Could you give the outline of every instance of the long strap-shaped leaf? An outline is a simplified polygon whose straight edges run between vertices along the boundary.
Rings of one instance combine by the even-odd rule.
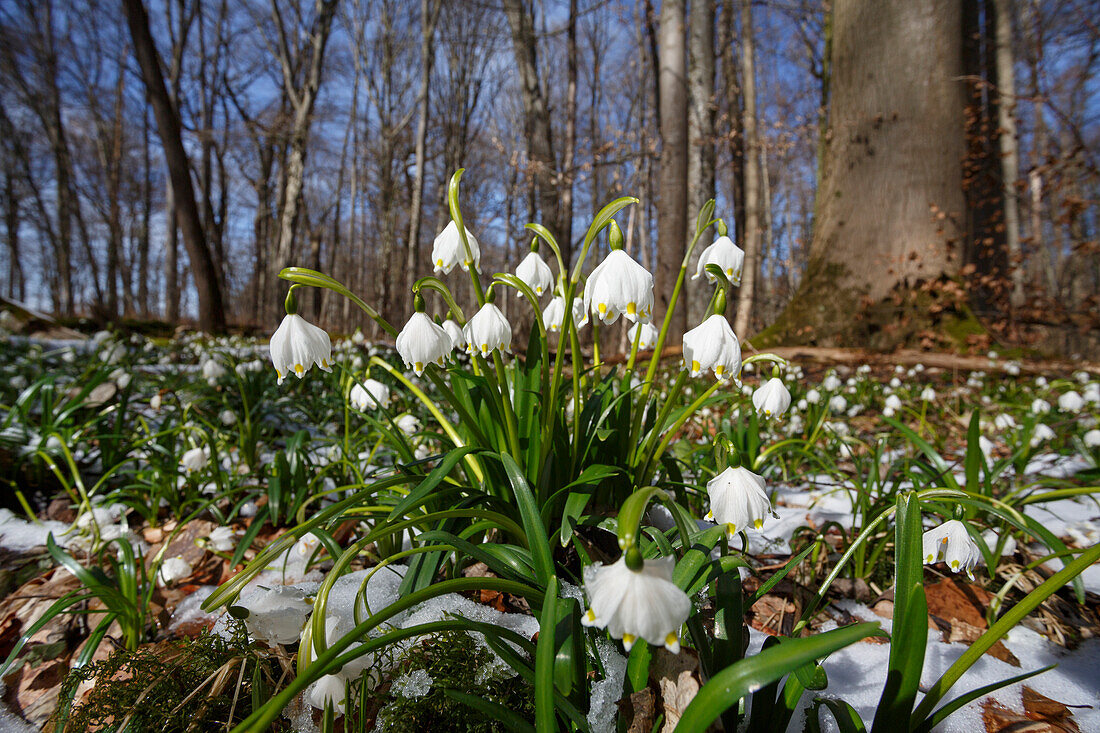
[[[554,574],[552,558],[546,528],[541,519],[533,494],[521,468],[511,456],[503,452],[499,455],[513,490],[520,513],[529,548],[532,552],[538,583],[545,588]]]
[[[897,497],[895,541],[896,563],[894,616],[887,678],[872,726],[872,733],[907,729],[918,689],[926,652],[928,625],[927,601],[923,586],[922,533],[920,506],[915,492],[904,492]]]
[[[991,647],[1044,601],[1071,580],[1100,559],[1100,543],[1092,546],[1030,593],[996,622],[964,652],[932,686],[914,712],[911,729],[917,728],[964,673]]]
[[[734,705],[743,697],[780,678],[807,663],[827,655],[873,634],[880,627],[876,622],[848,626],[815,636],[788,641],[722,670],[703,686],[686,709],[676,729],[677,733],[701,733],[728,708]]]

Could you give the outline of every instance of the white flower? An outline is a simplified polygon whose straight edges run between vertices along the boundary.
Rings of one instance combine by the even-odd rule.
[[[655,348],[659,335],[659,331],[651,322],[644,323],[636,323],[629,328],[627,334],[629,340],[632,344],[637,338],[639,350],[649,350]]]
[[[226,368],[214,358],[209,358],[204,361],[201,369],[203,377],[212,387],[216,382],[227,374]]]
[[[1048,385],[1048,380],[1043,376],[1038,376],[1035,380],[1035,386],[1039,388],[1046,388]]]
[[[436,273],[450,274],[455,265],[460,265],[463,270],[469,270],[467,255],[455,222],[452,220],[434,240],[431,259]],[[475,269],[479,268],[480,258],[480,251],[478,241],[470,231],[466,229],[466,235]]]
[[[634,260],[624,250],[614,250],[590,273],[583,295],[584,312],[592,312],[606,324],[613,324],[621,314],[632,321],[649,321],[652,309],[654,280],[652,274]]]
[[[973,580],[972,570],[981,559],[980,550],[968,533],[964,524],[957,520],[949,520],[938,527],[924,533],[922,540],[922,554],[927,565],[943,560],[955,572],[964,571]]]
[[[842,385],[841,380],[834,374],[828,374],[822,382],[822,388],[827,391],[837,391]]]
[[[352,405],[358,410],[363,411],[385,405],[390,399],[390,390],[385,384],[369,378],[362,384],[356,383],[352,388],[349,398]]]
[[[920,395],[920,399],[925,402],[934,402],[937,396],[935,390],[930,386],[926,386],[922,391]]]
[[[663,646],[674,654],[680,650],[678,631],[691,612],[691,602],[688,596],[671,581],[675,562],[672,557],[644,561],[643,569],[636,571],[630,570],[624,556],[608,567],[597,562],[584,568],[584,586],[590,602],[590,607],[581,620],[585,626],[606,627],[612,638],[622,638],[624,646],[628,651],[639,637],[656,646]]]
[[[1004,368],[1007,374],[1014,376],[1018,376],[1021,371],[1021,366],[1019,362],[1015,361],[1009,361],[1004,364]]]
[[[543,322],[548,331],[553,332],[560,331],[564,318],[565,306],[563,297],[555,296],[543,311]],[[588,315],[582,299],[574,298],[572,302],[573,322],[574,326],[577,330],[588,323]]]
[[[219,421],[226,427],[230,427],[236,424],[237,420],[236,414],[228,408],[223,410],[219,414]]]
[[[1092,429],[1085,433],[1083,440],[1085,446],[1089,448],[1096,448],[1100,447],[1100,430],[1096,429]]]
[[[237,544],[236,539],[236,533],[232,528],[224,526],[220,526],[212,529],[208,537],[209,546],[214,550],[220,552],[228,552],[234,550]]]
[[[329,674],[323,676],[312,685],[309,698],[311,707],[324,709],[327,703],[331,703],[333,709],[336,714],[343,714],[345,710],[346,683],[344,677],[338,674]]]
[[[741,366],[741,351],[737,338],[725,317],[720,314],[712,314],[700,325],[684,334],[682,342],[684,367],[690,370],[690,376],[694,377],[711,368],[716,376],[721,381],[738,376]]]
[[[1030,409],[1031,413],[1037,415],[1046,414],[1050,412],[1051,406],[1049,402],[1041,398],[1036,398],[1032,403]]]
[[[765,417],[779,417],[787,410],[791,402],[791,395],[782,381],[774,376],[752,394],[752,401],[757,413]]]
[[[820,392],[816,389],[810,389],[806,394],[805,400],[810,404],[819,404],[821,400],[821,396]]]
[[[1059,409],[1066,412],[1079,412],[1084,406],[1084,400],[1077,392],[1072,390],[1059,396],[1058,401]]]
[[[167,585],[187,577],[192,573],[192,568],[190,564],[180,556],[165,559],[162,564],[158,573],[158,582],[162,585]]]
[[[473,354],[479,351],[485,357],[496,348],[509,353],[512,334],[510,325],[500,309],[494,303],[485,303],[463,328],[463,334],[467,343],[466,348],[467,353]]]
[[[395,423],[398,428],[407,435],[414,435],[421,430],[421,423],[416,417],[408,413],[405,413],[397,418]]]
[[[248,612],[244,622],[249,633],[253,638],[271,644],[291,644],[299,641],[302,629],[313,608],[313,604],[306,600],[306,592],[294,586],[276,586],[272,588],[260,587],[240,599],[237,605]]]
[[[706,265],[713,264],[721,268],[732,285],[739,286],[741,281],[745,252],[739,247],[727,236],[720,236],[709,246],[703,250],[698,261],[697,272],[692,276],[693,280],[705,275],[708,282],[712,283],[716,282],[716,278],[710,273],[705,270]]]
[[[1043,423],[1040,423],[1036,425],[1029,444],[1033,447],[1036,447],[1042,443],[1055,438],[1057,436],[1050,427]]]
[[[202,448],[194,448],[185,452],[181,458],[181,466],[187,474],[201,470],[205,467],[209,460],[205,450]]]
[[[770,501],[764,489],[765,483],[763,478],[743,466],[726,468],[707,483],[707,491],[710,501],[710,509],[705,518],[725,526],[729,536],[751,527],[761,529],[765,518],[770,514],[774,515]]]
[[[162,404],[162,396],[159,392],[150,399],[149,405],[151,409],[158,412]]]
[[[411,368],[417,376],[421,376],[427,364],[434,362],[443,367],[445,357],[454,349],[452,339],[442,327],[434,323],[426,313],[415,311],[396,338],[396,348],[407,368]]]
[[[518,278],[526,284],[539,296],[548,291],[553,282],[552,270],[536,252],[530,252],[516,269],[515,273]]]
[[[845,411],[847,407],[847,400],[841,395],[834,395],[828,402],[829,409],[834,412],[840,413]]]
[[[443,324],[443,328],[450,337],[452,342],[452,348],[464,349],[466,342],[462,331],[462,327],[458,325],[458,323],[452,319],[446,319]]]
[[[301,378],[314,363],[324,371],[331,371],[331,342],[328,334],[322,329],[311,324],[297,314],[287,314],[270,340],[270,354],[280,384],[291,371]]]
[[[994,419],[994,427],[998,430],[1005,431],[1016,427],[1017,425],[1014,419],[1010,414],[1003,413],[998,415]]]
[[[902,409],[903,405],[899,397],[893,393],[886,397],[883,413],[885,416],[890,417],[894,415],[898,410]]]

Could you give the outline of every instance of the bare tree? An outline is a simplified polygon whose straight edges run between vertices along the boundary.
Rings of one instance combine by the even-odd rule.
[[[659,318],[667,311],[686,247],[685,240],[687,228],[688,122],[687,55],[685,25],[686,10],[684,0],[664,0],[661,7],[659,35],[659,97],[661,144],[658,214],[657,264],[655,276],[655,309]],[[675,341],[687,330],[686,308],[679,308],[670,324],[669,338]]]
[[[755,50],[751,0],[741,0],[742,83],[744,107],[743,115],[744,205],[745,216],[744,241],[745,258],[742,278],[739,290],[734,331],[743,338],[748,338],[751,327],[757,274],[761,250],[761,149],[757,128]]]

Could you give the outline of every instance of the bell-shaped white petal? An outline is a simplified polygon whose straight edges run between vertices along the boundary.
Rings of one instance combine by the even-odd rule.
[[[636,323],[629,328],[627,335],[632,345],[637,338],[639,350],[648,350],[652,349],[656,346],[659,336],[659,330],[650,322],[644,323]]]
[[[939,526],[924,533],[922,539],[922,554],[926,564],[934,563],[942,560],[955,572],[963,570],[973,579],[972,570],[982,558],[980,550],[967,531],[966,526],[958,520],[948,520]]]
[[[766,417],[778,417],[785,413],[791,402],[791,396],[785,385],[781,379],[773,377],[753,393],[752,400],[755,409],[759,415]]]
[[[504,315],[494,303],[486,303],[467,323],[463,329],[463,334],[467,343],[466,348],[467,353],[471,354],[479,352],[485,357],[496,348],[509,353],[512,334],[510,325]]]
[[[361,411],[372,409],[383,406],[390,401],[390,389],[384,384],[372,379],[367,379],[363,384],[356,383],[352,388],[349,398],[352,405]]]
[[[184,453],[181,458],[181,466],[187,474],[199,471],[205,467],[209,461],[209,457],[203,448],[192,448]]]
[[[192,571],[192,566],[181,555],[164,560],[158,572],[158,582],[162,585],[168,585],[176,582],[191,575]]]
[[[606,627],[612,638],[621,638],[627,651],[639,637],[656,646],[664,646],[673,653],[678,653],[680,647],[678,631],[691,612],[691,602],[688,596],[672,582],[674,559],[670,557],[644,561],[643,569],[635,571],[626,566],[625,556],[609,566],[595,563],[584,568],[584,584],[591,606],[582,619],[584,626]]]
[[[716,282],[715,276],[705,270],[706,266],[712,264],[720,267],[732,285],[740,286],[745,256],[745,252],[739,247],[727,236],[720,236],[711,245],[704,249],[700,256],[697,267],[697,272],[692,276],[693,280],[705,275],[707,281],[712,283]]]
[[[707,490],[710,501],[710,510],[705,517],[725,527],[729,535],[750,528],[761,529],[765,518],[770,514],[774,515],[769,497],[765,491],[765,480],[745,467],[728,467],[707,483]]]
[[[329,674],[323,676],[312,685],[309,697],[310,705],[315,708],[324,709],[327,704],[331,704],[334,712],[342,715],[345,711],[346,686],[344,676],[337,674]]]
[[[1079,412],[1083,409],[1085,402],[1081,395],[1075,391],[1072,390],[1059,396],[1057,402],[1059,409],[1065,412],[1071,412],[1075,413]]]
[[[324,371],[331,371],[332,349],[329,335],[322,329],[311,324],[297,314],[287,314],[270,340],[270,354],[280,384],[291,371],[301,378],[310,367],[315,364]]]
[[[535,252],[530,252],[516,269],[515,273],[517,277],[530,287],[539,297],[551,288],[553,281],[552,271],[543,259]]]
[[[434,240],[431,258],[435,273],[449,274],[456,265],[460,265],[463,270],[469,270],[467,255],[455,222],[452,220]],[[470,231],[466,228],[466,235],[475,268],[479,268],[480,258],[480,251],[478,241]]]
[[[555,296],[543,311],[543,321],[548,331],[556,333],[560,331],[564,320],[565,307],[564,298],[560,296]],[[582,299],[574,298],[572,302],[573,322],[577,330],[588,323],[588,316]]]
[[[415,312],[398,335],[396,341],[396,348],[407,368],[411,368],[417,376],[421,376],[428,363],[434,362],[443,367],[445,357],[453,350],[453,343],[446,331],[423,312]]]
[[[463,335],[462,328],[457,322],[452,319],[446,319],[443,324],[443,328],[451,338],[454,349],[464,349],[466,344],[465,336]]]
[[[654,280],[652,274],[634,260],[624,250],[613,250],[590,274],[583,295],[584,309],[607,324],[613,324],[621,314],[631,321],[649,321],[652,309]]]
[[[712,370],[720,381],[737,377],[741,367],[741,353],[738,340],[725,317],[719,314],[712,314],[702,324],[683,335],[683,351],[684,367],[690,370],[690,376],[695,377],[708,370]]]

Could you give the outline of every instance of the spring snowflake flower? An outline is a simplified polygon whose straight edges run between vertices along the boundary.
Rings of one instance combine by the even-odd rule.
[[[972,570],[982,558],[979,548],[970,536],[964,524],[957,520],[949,520],[938,527],[924,533],[922,539],[922,554],[927,565],[943,560],[955,573],[963,569],[972,580],[973,578]]]
[[[1083,440],[1084,445],[1088,448],[1096,448],[1100,447],[1100,430],[1096,429],[1092,429],[1085,433]]]
[[[339,715],[345,714],[346,683],[344,677],[338,674],[329,674],[323,676],[312,685],[309,697],[310,705],[315,708],[324,709],[327,704],[331,704],[334,712]]]
[[[1016,422],[1010,414],[1003,413],[998,415],[994,419],[994,427],[998,430],[1004,431],[1012,429],[1017,426]]]
[[[548,291],[553,282],[553,276],[550,268],[537,252],[531,251],[515,270],[515,275],[526,284],[539,296]]]
[[[883,411],[883,415],[887,417],[893,417],[898,410],[902,409],[902,403],[899,397],[894,394],[889,394],[886,399]]]
[[[204,448],[194,448],[185,452],[181,458],[181,466],[185,471],[188,474],[202,470],[207,464],[209,459]]]
[[[1058,405],[1059,409],[1065,412],[1078,412],[1083,408],[1085,403],[1082,397],[1075,391],[1072,390],[1059,396],[1058,401]]]
[[[417,376],[421,376],[427,364],[434,363],[443,366],[445,357],[451,353],[454,346],[450,335],[440,326],[433,322],[425,312],[416,311],[398,334],[396,341],[396,348],[407,368],[411,368]]]
[[[822,382],[822,388],[827,391],[835,391],[841,388],[843,384],[837,375],[833,374],[828,374]]]
[[[213,358],[204,359],[201,369],[203,377],[212,387],[223,377],[227,374],[226,368],[217,360]]]
[[[543,322],[549,332],[560,332],[564,319],[565,305],[563,296],[555,296],[543,311]],[[574,328],[579,329],[588,323],[588,314],[582,299],[574,298],[572,302],[572,312]]]
[[[213,529],[208,536],[209,547],[214,550],[220,552],[229,552],[235,550],[237,545],[236,536],[236,532],[230,527],[224,526],[220,526]]]
[[[443,328],[447,334],[451,337],[453,348],[458,349],[464,349],[466,344],[465,338],[463,334],[462,328],[457,322],[452,319],[446,319],[443,324]]]
[[[584,312],[594,312],[597,318],[609,325],[615,323],[621,314],[631,321],[648,321],[652,312],[654,279],[651,273],[635,261],[624,250],[612,250],[604,260],[590,274],[583,295]]]
[[[759,415],[766,417],[778,417],[784,414],[791,403],[791,396],[782,380],[777,377],[773,377],[753,393],[752,400],[754,407]]]
[[[434,240],[431,259],[436,273],[449,274],[457,264],[464,270],[469,270],[469,264],[460,234],[453,219]],[[477,238],[466,228],[466,235],[475,269],[479,269],[480,257],[480,250]]]
[[[1033,434],[1029,442],[1032,447],[1036,447],[1042,443],[1053,439],[1057,436],[1050,427],[1043,423],[1039,423],[1035,427]]]
[[[935,390],[930,386],[926,386],[922,391],[920,395],[920,399],[925,402],[934,402],[937,396]]]
[[[408,413],[405,413],[396,419],[395,424],[404,434],[411,436],[417,434],[421,429],[421,424],[418,418]]]
[[[322,329],[309,323],[299,315],[288,313],[270,340],[270,354],[280,384],[291,371],[300,379],[310,367],[315,364],[324,371],[331,372],[332,349],[329,335]]]
[[[847,400],[841,395],[835,395],[829,399],[828,405],[831,411],[839,413],[844,412],[847,408]]]
[[[816,389],[811,388],[806,394],[805,400],[810,404],[819,404],[822,398],[820,392]]]
[[[390,389],[383,383],[368,378],[363,384],[356,383],[352,388],[349,398],[352,405],[361,411],[383,406],[390,401]]]
[[[696,377],[704,371],[711,369],[720,381],[737,377],[741,368],[741,354],[739,342],[725,317],[720,314],[712,314],[700,325],[684,334],[682,343],[684,367],[688,369],[691,377]]]
[[[1031,404],[1030,410],[1032,414],[1039,415],[1048,414],[1051,410],[1051,406],[1049,402],[1041,398],[1036,398]]]
[[[467,353],[472,354],[479,352],[484,356],[497,349],[509,353],[512,334],[511,327],[506,318],[495,304],[486,302],[479,310],[467,323],[463,329],[463,334],[467,343],[466,348]]]
[[[761,476],[742,466],[734,467],[730,466],[717,475],[707,483],[707,491],[710,501],[710,509],[705,518],[726,527],[727,533],[731,536],[742,530],[752,527],[758,530],[762,528],[764,519],[769,515],[775,516],[771,503],[764,489],[765,481]]]
[[[636,323],[628,329],[627,335],[631,344],[638,338],[638,350],[649,350],[655,348],[659,337],[659,331],[653,324],[648,323]]]
[[[612,638],[621,638],[625,649],[629,651],[635,641],[640,638],[655,646],[663,646],[673,653],[678,653],[680,648],[678,630],[690,614],[691,602],[688,596],[671,581],[675,562],[672,557],[644,561],[643,567],[636,571],[628,568],[625,555],[609,567],[597,562],[584,568],[584,586],[590,602],[590,608],[581,619],[585,626],[606,627]]]
[[[158,572],[158,582],[162,585],[169,585],[189,576],[192,572],[192,568],[190,564],[180,556],[165,559]]]
[[[716,283],[716,277],[705,270],[706,266],[712,264],[719,266],[725,274],[731,285],[739,286],[741,282],[745,252],[739,247],[727,236],[719,236],[714,242],[703,250],[698,261],[697,271],[692,277],[692,281],[704,275],[709,283]]]

